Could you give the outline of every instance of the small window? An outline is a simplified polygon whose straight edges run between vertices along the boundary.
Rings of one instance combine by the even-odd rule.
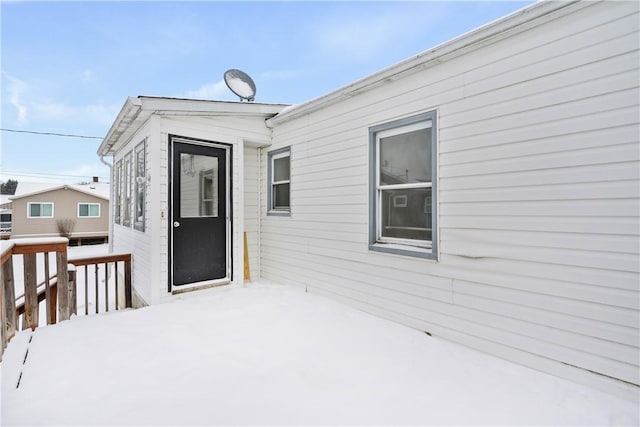
[[[132,194],[132,155],[130,151],[125,155],[123,164],[124,172],[123,170],[124,177],[123,184],[121,189],[122,193],[122,225],[130,228],[131,222]]]
[[[121,224],[122,211],[122,198],[123,174],[122,159],[116,162],[114,177],[115,175],[115,183],[114,187],[115,191],[114,223]]]
[[[282,149],[276,150],[268,153],[268,212],[269,215],[290,215],[290,161],[291,155],[290,146]]]
[[[146,188],[146,163],[145,159],[146,153],[146,140],[137,145],[135,151],[135,180],[134,184],[135,190],[134,194],[135,198],[134,207],[134,228],[140,231],[144,231]]]
[[[36,203],[28,203],[27,210],[28,210],[27,215],[28,218],[53,218],[54,214],[54,207],[53,203],[45,202],[38,202]]]
[[[78,203],[78,217],[83,218],[83,217],[92,218],[100,218],[100,203]]]
[[[436,194],[436,162],[435,111],[377,126],[370,128],[370,250],[429,258],[437,258]]]

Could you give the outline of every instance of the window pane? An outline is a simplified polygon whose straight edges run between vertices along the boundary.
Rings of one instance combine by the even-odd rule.
[[[39,204],[31,204],[30,207],[30,216],[33,217],[39,217],[41,214],[41,205]]]
[[[431,201],[432,199],[431,188],[419,188],[421,189],[382,190],[381,221],[382,219],[381,228],[382,237],[418,240],[431,240],[432,236],[432,218]]]
[[[89,216],[89,205],[85,204],[80,204],[79,207],[79,216],[84,217]]]
[[[123,191],[123,202],[122,200],[123,208],[123,213],[122,217],[123,221],[123,225],[128,226],[130,225],[131,209],[131,193],[132,173],[131,169],[132,165],[131,160],[131,153],[126,153],[124,160],[124,185],[122,189]]]
[[[431,128],[428,128],[406,133],[387,137],[380,139],[380,181],[381,185],[394,185],[408,183],[427,182],[431,182],[431,149],[430,145],[431,137]]]
[[[274,182],[283,181],[288,181],[290,178],[290,156],[282,157],[274,160]]]
[[[146,144],[143,142],[136,147],[135,176],[135,206],[134,210],[135,214],[134,219],[135,220],[134,227],[140,231],[144,231],[145,194],[146,183],[145,174],[145,150]]]
[[[218,178],[218,158],[211,156],[197,155],[181,153],[180,202],[180,217],[218,216],[218,195],[219,191]]]
[[[287,182],[287,184],[278,184],[274,185],[273,189],[274,195],[273,194],[274,204],[273,208],[277,209],[288,208],[290,207],[290,199],[289,190],[290,186]]]
[[[47,204],[42,204],[42,216],[45,217],[52,217],[52,211],[53,205],[49,203],[45,203]]]
[[[90,205],[89,206],[89,216],[95,217],[99,217],[99,205],[97,204],[92,204]]]
[[[115,181],[116,179],[115,188],[115,199],[116,199],[115,203],[114,222],[120,225],[121,219],[122,195],[121,189],[123,177],[122,162],[118,161],[116,164]]]

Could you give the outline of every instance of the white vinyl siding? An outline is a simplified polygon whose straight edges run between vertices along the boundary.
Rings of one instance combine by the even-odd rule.
[[[160,252],[158,263],[161,265],[158,271],[159,280],[153,286],[160,291],[148,302],[155,303],[169,297],[166,292],[168,272],[168,225],[166,221],[170,218],[169,203],[170,198],[168,182],[169,178],[167,142],[170,135],[188,136],[192,138],[215,141],[232,145],[230,162],[232,173],[231,177],[232,207],[233,216],[231,229],[233,278],[232,284],[243,283],[243,237],[240,220],[244,215],[246,193],[242,192],[245,174],[257,173],[257,170],[245,172],[244,157],[246,153],[242,145],[264,146],[268,144],[270,132],[264,123],[264,117],[236,117],[225,115],[221,117],[212,117],[202,118],[190,116],[184,117],[173,116],[159,117],[158,124],[159,135],[158,150],[159,157],[158,172],[162,185],[158,187],[158,200],[161,208],[165,213],[163,224],[159,227],[157,239]],[[249,251],[252,275],[252,280],[260,277],[259,262],[253,258],[258,256],[258,249],[253,250],[250,246]],[[250,232],[248,238],[249,244],[257,245],[257,239],[253,239]],[[249,222],[257,225],[257,218]]]
[[[251,147],[244,147],[244,230],[247,234],[247,249],[249,257],[250,272],[252,280],[259,279],[260,275],[259,232],[260,205],[260,191],[261,187],[260,172],[260,153],[259,149]]]
[[[128,226],[113,227],[111,242],[113,252],[120,253],[131,253],[135,260],[135,264],[132,269],[134,293],[134,302],[136,306],[151,304],[156,296],[152,283],[159,283],[162,279],[158,266],[154,266],[158,259],[159,248],[159,224],[163,219],[161,214],[155,217],[148,215],[144,215],[144,232],[135,229],[130,222]],[[122,207],[121,212],[124,211],[125,182],[124,159],[126,155],[130,155],[140,148],[141,141],[145,141],[145,150],[159,143],[157,137],[153,138],[151,132],[155,123],[155,118],[151,118],[146,125],[141,128],[114,158],[115,166],[114,177],[121,176],[120,185],[117,183],[113,186],[117,202],[120,195]],[[157,161],[158,155],[152,156],[145,152],[145,172],[153,179],[161,179],[153,162]],[[157,202],[153,200],[154,191],[148,189],[145,195],[144,211],[149,213],[151,204],[157,208],[156,212],[160,210]],[[118,174],[118,163],[120,167],[120,174]],[[131,164],[132,172],[132,176],[134,168]],[[134,157],[132,162],[136,162]]]
[[[640,283],[639,86],[638,2],[601,2],[566,6],[572,9],[497,42],[468,49],[464,55],[426,66],[326,108],[274,126],[274,148],[290,146],[297,156],[291,167],[296,180],[290,196],[295,202],[295,215],[287,223],[272,217],[262,218],[262,276],[267,279],[301,286],[387,318],[552,373],[595,384],[610,384],[609,376],[639,385]],[[439,263],[368,251],[368,128],[437,108],[438,114],[438,198]]]

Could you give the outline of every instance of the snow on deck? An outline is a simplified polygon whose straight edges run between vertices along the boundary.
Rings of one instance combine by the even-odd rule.
[[[140,309],[72,319],[57,325],[19,333],[8,346],[2,365],[2,425],[331,425],[639,425],[638,404],[529,369],[419,332],[349,308],[338,303],[293,288],[258,282],[248,288],[229,287],[184,294],[173,302]]]

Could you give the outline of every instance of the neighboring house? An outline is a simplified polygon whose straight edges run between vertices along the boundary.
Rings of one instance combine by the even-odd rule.
[[[11,195],[0,195],[0,238],[5,239],[11,238],[10,237],[12,226],[12,203],[10,199]]]
[[[106,242],[108,238],[109,220],[109,184],[97,182],[95,177],[93,183],[72,185],[62,184],[20,182],[12,198],[13,222],[11,237],[16,238],[57,236],[64,235],[70,238],[70,245]]]
[[[639,178],[639,2],[578,2],[540,2],[318,98],[296,106],[141,97],[128,99],[98,150],[99,156],[113,156],[112,206],[115,210],[111,239],[114,251],[133,253],[135,298],[138,305],[159,303],[184,290],[222,284],[243,285],[243,232],[247,233],[251,275],[305,288],[377,315],[540,370],[637,398],[640,371]]]

